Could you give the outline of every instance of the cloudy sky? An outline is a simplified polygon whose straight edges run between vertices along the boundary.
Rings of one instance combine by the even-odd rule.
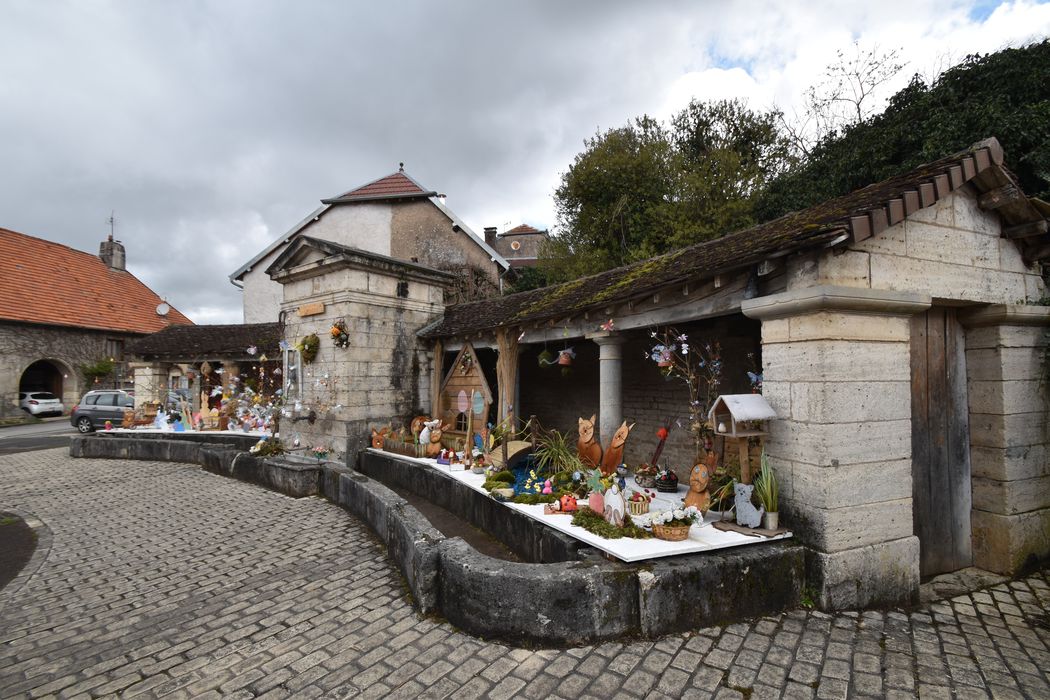
[[[395,171],[399,160],[422,185],[448,194],[447,205],[476,230],[525,222],[543,228],[553,224],[552,191],[586,138],[644,113],[665,118],[692,98],[743,97],[755,107],[793,108],[839,50],[858,40],[865,46],[899,47],[908,67],[899,80],[975,52],[987,52],[1050,35],[1050,4],[1032,1],[996,2],[885,0],[878,2],[615,2],[608,0],[385,2],[239,0],[125,1],[0,0],[0,226],[96,253],[114,210],[117,236],[126,245],[129,269],[198,323],[237,323],[241,317],[240,295],[227,276],[316,207],[320,200]]]

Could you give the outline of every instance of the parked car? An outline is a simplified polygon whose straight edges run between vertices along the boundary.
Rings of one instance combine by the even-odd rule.
[[[104,426],[106,421],[111,421],[114,425],[119,426],[123,419],[123,413],[126,408],[134,408],[134,398],[127,392],[120,390],[93,390],[84,395],[80,402],[73,408],[70,414],[70,423],[81,433],[89,433]]]
[[[48,415],[61,415],[64,411],[64,407],[60,398],[50,392],[44,391],[19,392],[19,404],[22,409],[33,416]]]

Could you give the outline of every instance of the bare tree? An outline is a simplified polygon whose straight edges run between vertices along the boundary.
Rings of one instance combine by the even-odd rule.
[[[865,48],[855,41],[850,51],[839,50],[835,61],[826,67],[822,80],[806,89],[803,111],[792,110],[791,116],[781,114],[780,127],[791,140],[799,155],[807,158],[815,145],[829,136],[872,116],[879,105],[879,89],[893,79],[907,64],[900,60],[900,48],[883,50],[877,45]]]

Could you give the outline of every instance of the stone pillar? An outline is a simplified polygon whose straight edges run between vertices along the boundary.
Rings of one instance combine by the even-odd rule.
[[[608,442],[623,420],[622,387],[622,348],[624,337],[607,332],[587,337],[599,345],[599,421],[600,439],[603,444]]]
[[[745,301],[741,307],[746,316],[762,319],[763,394],[778,414],[765,443],[765,451],[781,486],[781,522],[808,546],[807,581],[816,591],[819,605],[827,610],[911,602],[917,598],[920,575],[918,538],[913,533],[910,398],[910,315],[930,308],[929,295],[827,286],[820,286]]]
[[[1015,575],[1050,555],[1050,393],[1047,389],[1050,356],[1046,355],[1050,342],[1050,308],[1035,306],[993,305],[959,316],[966,329],[966,344],[973,507],[971,517],[975,566],[1008,575]]]
[[[135,403],[137,409],[147,402],[159,402],[163,405],[166,399],[166,394],[170,364],[157,362],[131,362],[128,366],[134,377]]]

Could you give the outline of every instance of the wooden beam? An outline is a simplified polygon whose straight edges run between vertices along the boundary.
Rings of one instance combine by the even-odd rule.
[[[960,187],[964,182],[962,167],[958,165],[949,167],[948,173],[951,189],[954,190]]]
[[[890,225],[894,225],[905,219],[905,208],[903,198],[899,198],[888,201],[888,219]]]
[[[988,168],[991,164],[991,158],[989,150],[985,148],[977,150],[974,154],[974,158],[977,171],[980,172]]]
[[[1028,248],[1022,252],[1022,257],[1028,262],[1040,262],[1050,260],[1050,243],[1044,243],[1044,244]]]
[[[936,197],[938,200],[947,196],[951,191],[949,176],[945,173],[943,173],[934,176],[933,183],[936,193]]]
[[[924,208],[933,205],[937,200],[936,191],[933,182],[927,182],[919,184],[919,195],[921,207]]]
[[[1014,203],[1023,198],[1022,194],[1014,184],[1008,184],[984,193],[978,197],[978,204],[981,209],[986,210],[995,210],[1007,204]]]
[[[1009,239],[1027,238],[1041,235],[1047,233],[1048,229],[1048,224],[1047,220],[1043,219],[1037,221],[1024,223],[1003,228],[1003,236]]]
[[[968,181],[976,175],[976,168],[974,158],[968,155],[961,160],[961,165],[964,179]]]
[[[854,241],[859,242],[871,237],[872,233],[870,219],[866,216],[854,216],[850,218],[850,227],[852,236]]]
[[[873,235],[880,233],[889,226],[886,209],[880,207],[867,212],[871,221],[871,230]]]
[[[920,209],[921,207],[919,192],[915,190],[903,192],[905,216],[909,216]]]

